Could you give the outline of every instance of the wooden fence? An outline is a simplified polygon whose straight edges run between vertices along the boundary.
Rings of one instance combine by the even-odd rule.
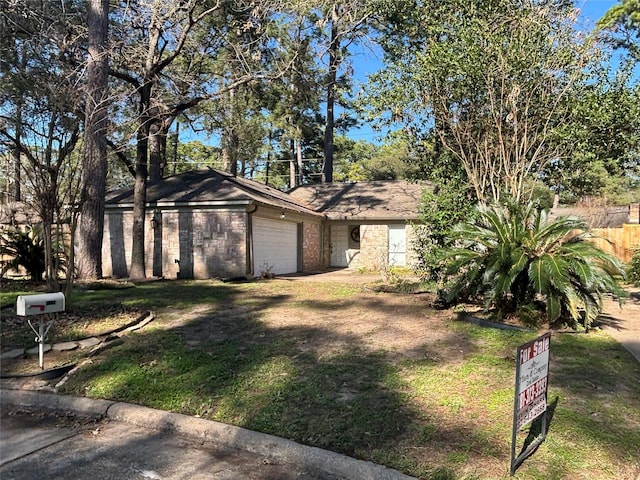
[[[592,233],[602,238],[594,238],[594,242],[604,250],[608,252],[612,253],[625,262],[629,262],[633,253],[634,247],[640,247],[640,224],[625,224],[620,228],[611,228],[593,229]]]

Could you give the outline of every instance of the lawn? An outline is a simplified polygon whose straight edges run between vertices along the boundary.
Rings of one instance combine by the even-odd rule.
[[[143,329],[111,344],[66,382],[60,392],[127,401],[238,425],[380,463],[422,479],[508,479],[516,347],[539,334],[485,328],[458,321],[453,311],[432,309],[433,295],[383,292],[354,284],[275,280],[232,284],[213,281],[144,283],[128,289],[98,289],[78,291],[71,300],[73,320],[56,331],[56,342],[79,334],[74,324],[90,324],[94,331],[113,324],[113,309],[132,315],[153,309],[158,317]],[[640,471],[640,365],[607,334],[595,330],[587,335],[553,333],[551,349],[550,396],[552,419],[547,440],[518,470],[515,479],[634,479]],[[21,340],[21,332],[7,333],[3,322],[3,347]],[[91,313],[87,322],[82,313],[103,311],[107,312],[102,319]]]

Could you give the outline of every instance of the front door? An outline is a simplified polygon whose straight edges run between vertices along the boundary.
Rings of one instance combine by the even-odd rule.
[[[348,225],[331,225],[331,267],[348,267],[348,262],[347,255],[349,246],[348,239]]]
[[[406,266],[406,233],[404,225],[389,225],[389,266]]]

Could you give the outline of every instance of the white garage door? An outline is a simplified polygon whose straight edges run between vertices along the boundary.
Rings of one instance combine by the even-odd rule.
[[[296,273],[298,264],[297,260],[298,250],[298,231],[296,223],[253,217],[253,243],[254,265],[254,275],[258,276],[269,267],[268,271],[274,274]]]

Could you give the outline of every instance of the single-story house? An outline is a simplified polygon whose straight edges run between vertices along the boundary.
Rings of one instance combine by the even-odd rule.
[[[173,278],[259,277],[264,275],[319,271],[332,267],[344,267],[376,269],[385,261],[400,265],[409,263],[411,255],[406,243],[412,232],[410,222],[417,220],[418,204],[423,186],[402,181],[341,184],[336,183],[298,187],[287,193],[222,171],[209,168],[180,174],[147,184],[145,234],[146,276]],[[125,189],[108,194],[105,205],[105,225],[103,245],[103,272],[106,277],[127,277],[130,263],[133,210],[133,189]]]
[[[327,232],[328,246],[325,250],[328,256],[324,261],[328,266],[372,270],[378,270],[385,265],[405,266],[412,264],[411,240],[414,234],[413,224],[418,221],[418,209],[422,191],[426,188],[431,188],[430,184],[420,184],[403,181],[371,181],[350,183],[328,183],[298,186],[288,192],[291,197],[309,206],[315,211],[325,215],[324,225]]]

